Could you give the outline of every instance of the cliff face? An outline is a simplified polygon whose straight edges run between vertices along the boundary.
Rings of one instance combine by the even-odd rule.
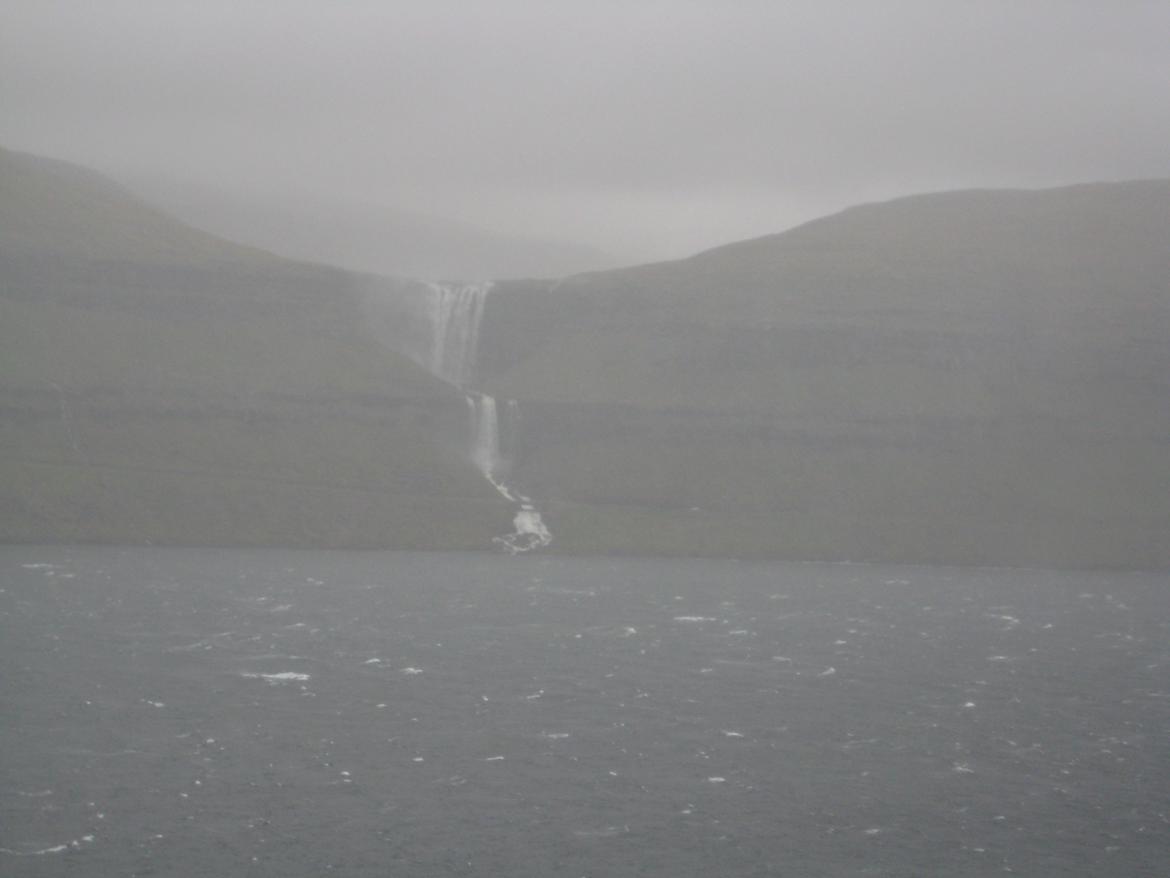
[[[553,501],[547,509],[562,545],[743,555],[996,564],[1166,566],[1170,558],[1170,182],[1085,185],[1039,192],[958,192],[859,207],[779,235],[718,248],[686,260],[571,278],[555,284],[499,284],[485,314],[480,348],[482,386],[494,395],[519,399],[525,427],[515,470],[534,492]]]

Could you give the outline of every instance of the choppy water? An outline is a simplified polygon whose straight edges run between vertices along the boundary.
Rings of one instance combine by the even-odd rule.
[[[7,875],[805,876],[1030,875],[1152,876],[1170,863],[1170,580],[1167,576],[462,555],[87,549],[0,548],[0,873]]]

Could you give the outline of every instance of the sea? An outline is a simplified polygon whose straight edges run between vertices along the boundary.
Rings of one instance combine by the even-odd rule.
[[[478,554],[9,546],[0,548],[0,874],[7,876],[664,876],[1152,876],[1170,874],[1170,575]]]

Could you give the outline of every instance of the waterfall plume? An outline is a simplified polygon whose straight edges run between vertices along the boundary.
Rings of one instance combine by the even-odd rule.
[[[433,374],[464,391],[470,418],[470,459],[488,482],[508,501],[519,506],[513,521],[514,533],[494,538],[494,543],[513,555],[549,545],[552,536],[532,500],[509,485],[511,448],[503,448],[500,436],[506,436],[509,444],[514,444],[519,422],[519,407],[516,400],[506,400],[502,410],[506,428],[501,430],[501,412],[494,396],[468,389],[475,377],[480,328],[491,283],[453,285],[430,283],[429,310],[432,330],[429,366]]]
[[[486,478],[495,478],[499,473],[502,461],[501,456],[500,426],[496,400],[490,394],[468,393],[466,397],[471,415],[472,461]]]
[[[452,285],[430,283],[433,333],[431,355],[431,372],[461,389],[473,379],[478,345],[479,332],[487,294],[493,284],[487,283]]]

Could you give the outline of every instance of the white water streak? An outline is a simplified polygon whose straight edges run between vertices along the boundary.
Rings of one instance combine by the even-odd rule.
[[[500,450],[500,432],[498,411],[495,398],[485,394],[470,393],[466,397],[470,412],[472,444],[471,456],[473,462],[484,476],[494,483],[503,463]],[[510,501],[516,499],[508,495]]]
[[[74,849],[80,848],[82,844],[92,843],[95,839],[95,835],[86,835],[79,838],[65,843],[39,849],[20,851],[0,846],[0,853],[22,857],[31,857],[62,853]]]
[[[479,334],[488,292],[493,285],[489,283],[457,285],[429,284],[433,297],[431,303],[432,329],[431,371],[438,377],[465,391],[474,378],[478,351]],[[520,505],[513,522],[514,533],[494,538],[494,543],[513,555],[549,545],[553,537],[530,498],[514,490],[505,482],[511,464],[502,450],[500,413],[495,397],[483,393],[465,392],[470,416],[471,460],[487,481],[509,502]],[[507,400],[504,407],[506,422],[514,428],[520,415],[516,400]],[[515,435],[512,428],[507,435]]]

